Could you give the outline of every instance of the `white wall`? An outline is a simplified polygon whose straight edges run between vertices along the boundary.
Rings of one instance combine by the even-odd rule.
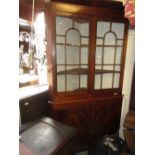
[[[126,56],[125,70],[124,75],[124,79],[122,93],[124,95],[123,100],[122,107],[121,118],[119,134],[121,138],[124,138],[123,133],[123,125],[124,119],[129,109],[130,95],[131,89],[132,77],[134,64],[135,56],[135,31],[133,30],[129,30],[128,35],[127,51]]]

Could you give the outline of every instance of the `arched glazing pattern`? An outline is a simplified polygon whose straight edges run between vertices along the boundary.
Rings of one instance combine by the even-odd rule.
[[[118,88],[120,87],[120,83],[121,63],[123,46],[124,28],[124,24],[122,23],[108,22],[98,21],[97,24],[96,48],[95,67],[95,72],[94,89],[98,89],[96,90],[103,89],[107,89]]]
[[[66,92],[79,90],[83,90],[87,89],[88,85],[88,62],[89,42],[89,21],[84,19],[75,18],[63,17],[58,17],[57,15],[56,20],[56,57],[57,63],[56,61],[57,67],[57,91],[60,92]]]

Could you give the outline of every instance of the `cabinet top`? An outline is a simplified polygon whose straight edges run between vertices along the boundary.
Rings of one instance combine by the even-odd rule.
[[[79,14],[89,16],[105,17],[112,18],[116,18],[120,19],[125,20],[124,15],[124,10],[122,6],[122,9],[113,9],[113,7],[105,7],[91,6],[87,6],[76,4],[65,3],[55,2],[51,2],[47,5],[50,5],[52,11],[61,12],[69,13],[70,14]]]

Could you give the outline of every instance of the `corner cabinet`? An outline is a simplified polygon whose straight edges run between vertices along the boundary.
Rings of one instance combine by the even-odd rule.
[[[76,5],[67,3],[49,2],[45,5],[45,14],[47,30],[47,44],[48,66],[49,94],[52,101],[51,108],[53,112],[53,117],[70,125],[77,127],[79,132],[79,137],[83,139],[83,144],[80,140],[79,145],[87,145],[93,142],[103,134],[114,133],[119,129],[119,125],[122,101],[122,89],[125,58],[128,27],[128,22],[124,17],[123,6],[122,9],[111,8],[109,4],[107,8],[99,7]]]

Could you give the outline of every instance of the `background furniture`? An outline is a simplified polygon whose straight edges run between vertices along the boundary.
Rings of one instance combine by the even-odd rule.
[[[40,119],[31,123],[25,124],[21,126],[20,131],[20,135],[19,154],[22,155],[75,155],[75,148],[74,139],[76,135],[76,129],[65,125],[64,124],[47,117],[44,117]]]
[[[37,88],[31,88],[29,91],[33,93],[29,95],[31,96],[25,96],[24,98],[24,96],[20,98],[19,102],[20,118],[21,124],[28,122],[30,122],[38,119],[43,116],[48,116],[49,111],[48,108],[48,90],[47,90],[43,92],[38,93],[39,89],[39,86],[38,89]],[[36,91],[36,94],[34,94],[35,92]],[[21,92],[23,91],[21,90],[20,90]],[[33,89],[37,89],[35,90]]]

